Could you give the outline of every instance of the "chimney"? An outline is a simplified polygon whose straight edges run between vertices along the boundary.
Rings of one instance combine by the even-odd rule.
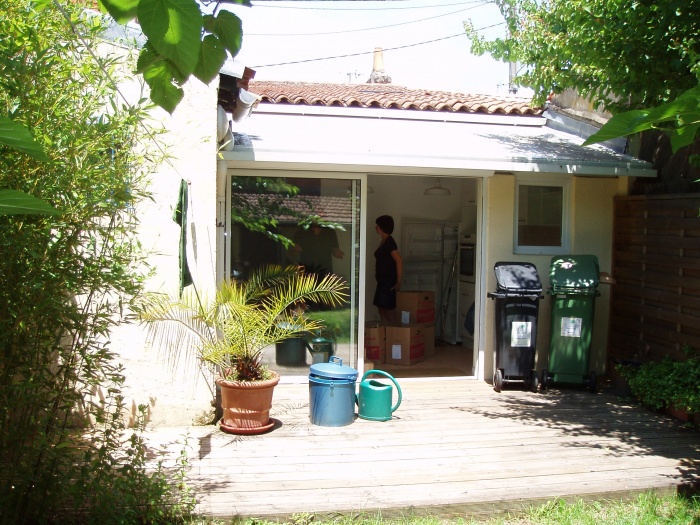
[[[386,73],[384,69],[384,65],[383,54],[382,48],[376,47],[374,51],[374,57],[373,70],[367,83],[387,84],[391,83],[391,78]]]

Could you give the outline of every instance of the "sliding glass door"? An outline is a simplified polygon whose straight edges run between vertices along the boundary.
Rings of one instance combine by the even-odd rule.
[[[361,273],[360,268],[361,222],[361,180],[355,175],[313,173],[300,176],[294,172],[235,172],[230,180],[227,202],[225,273],[229,278],[246,279],[255,268],[271,264],[303,266],[305,272],[323,276],[330,273],[343,277],[348,286],[348,302],[340,307],[330,308],[315,304],[304,305],[306,315],[323,321],[324,329],[279,344],[266,350],[264,361],[274,370],[285,376],[307,376],[311,364],[327,360],[332,355],[339,356],[347,366],[358,367],[358,329]]]

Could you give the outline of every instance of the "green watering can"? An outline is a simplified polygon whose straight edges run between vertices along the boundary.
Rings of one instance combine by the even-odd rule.
[[[392,414],[400,405],[402,398],[402,394],[401,389],[395,378],[386,372],[379,370],[368,370],[363,376],[359,388],[359,392],[356,400],[359,408],[358,412],[358,416],[363,419],[375,421],[386,421],[392,419]],[[390,379],[397,388],[398,398],[396,404],[392,407],[392,396],[393,390],[391,386],[372,379],[367,379],[367,376],[375,374],[382,375]]]

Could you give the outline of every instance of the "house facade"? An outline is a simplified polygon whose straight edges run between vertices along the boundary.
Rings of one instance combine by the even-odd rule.
[[[387,214],[395,218],[394,235],[405,262],[403,289],[435,291],[436,336],[449,350],[452,359],[442,367],[437,353],[432,370],[425,362],[409,370],[411,377],[447,376],[491,381],[496,341],[495,304],[486,294],[496,288],[494,265],[501,260],[536,264],[545,291],[549,286],[549,263],[554,255],[591,254],[598,256],[601,271],[610,273],[613,197],[627,194],[632,178],[656,176],[648,164],[600,146],[581,148],[582,138],[553,127],[547,113],[523,100],[406,89],[388,84],[336,85],[249,81],[242,67],[222,72],[218,85],[187,84],[185,100],[172,115],[161,116],[172,156],[155,178],[157,198],[141,213],[144,244],[157,252],[150,289],[171,292],[177,288],[179,268],[179,240],[185,227],[187,261],[197,290],[209,294],[221,279],[244,276],[257,265],[271,262],[308,264],[299,235],[308,234],[314,221],[333,233],[311,242],[317,253],[338,248],[319,265],[347,279],[350,299],[342,312],[317,312],[338,333],[336,352],[347,365],[364,370],[364,336],[366,323],[379,320],[372,302],[374,290],[374,251],[380,241],[374,230],[375,218]],[[192,372],[163,373],[161,382],[172,394],[168,403],[191,407],[189,416],[209,393]],[[591,366],[599,375],[605,372],[610,287],[601,284],[596,302]],[[267,359],[286,382],[307,382],[311,355],[302,347],[292,359],[271,348]],[[547,297],[540,301],[537,342],[537,370],[547,366],[550,335],[550,302]],[[171,219],[181,179],[187,182],[188,217],[182,228]],[[290,240],[286,244],[243,226],[246,214],[266,218],[275,234]],[[157,358],[157,347],[146,357],[130,355],[136,365]],[[461,268],[467,253],[473,254],[472,271]],[[128,349],[144,348],[132,341],[144,334],[131,332]]]
[[[219,185],[227,196],[218,223],[224,224],[223,257],[219,256],[219,275],[234,275],[247,265],[261,263],[249,255],[252,240],[237,242],[235,220],[231,223],[232,178],[278,178],[291,181],[309,198],[319,198],[319,216],[334,223],[341,219],[323,207],[333,199],[345,199],[346,214],[341,228],[335,230],[345,257],[332,260],[332,271],[345,277],[350,286],[350,347],[344,355],[352,367],[364,368],[363,331],[366,323],[379,319],[372,303],[374,288],[374,251],[379,241],[374,231],[374,219],[380,215],[393,215],[396,226],[394,234],[405,261],[403,290],[435,290],[437,339],[464,347],[465,367],[459,367],[456,376],[491,380],[496,328],[493,302],[486,295],[496,286],[493,268],[497,261],[531,262],[537,266],[544,290],[549,286],[549,264],[554,255],[595,254],[603,272],[610,272],[613,196],[626,193],[630,178],[655,176],[648,164],[602,147],[581,148],[582,138],[549,127],[547,116],[523,99],[508,99],[408,89],[388,84],[338,85],[251,81],[247,89],[260,99],[247,119],[233,124],[234,148],[219,153]],[[605,362],[609,292],[602,284],[596,305],[591,367],[602,374]],[[549,343],[549,302],[543,299],[539,314],[538,369],[546,365]],[[462,245],[474,245],[474,276],[464,276],[459,270]],[[469,307],[474,313],[474,333],[466,334],[463,326]],[[275,262],[297,262],[282,250],[271,256]],[[421,242],[429,242],[436,253],[422,251]],[[296,375],[305,376],[308,368],[305,362]]]

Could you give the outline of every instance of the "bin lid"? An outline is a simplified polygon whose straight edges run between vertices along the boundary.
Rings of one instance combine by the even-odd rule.
[[[497,282],[497,292],[515,292],[519,294],[540,294],[543,290],[535,264],[524,262],[497,262],[494,267],[494,270]]]
[[[311,365],[310,370],[310,376],[317,377],[323,379],[329,379],[342,380],[350,382],[354,382],[357,378],[358,374],[357,370],[342,364],[342,360],[336,356],[334,356],[329,363],[319,363]]]
[[[556,256],[552,258],[550,269],[550,281],[553,289],[573,289],[577,290],[588,289],[596,289],[599,283],[599,265],[597,256],[593,255],[572,255],[568,256]]]

